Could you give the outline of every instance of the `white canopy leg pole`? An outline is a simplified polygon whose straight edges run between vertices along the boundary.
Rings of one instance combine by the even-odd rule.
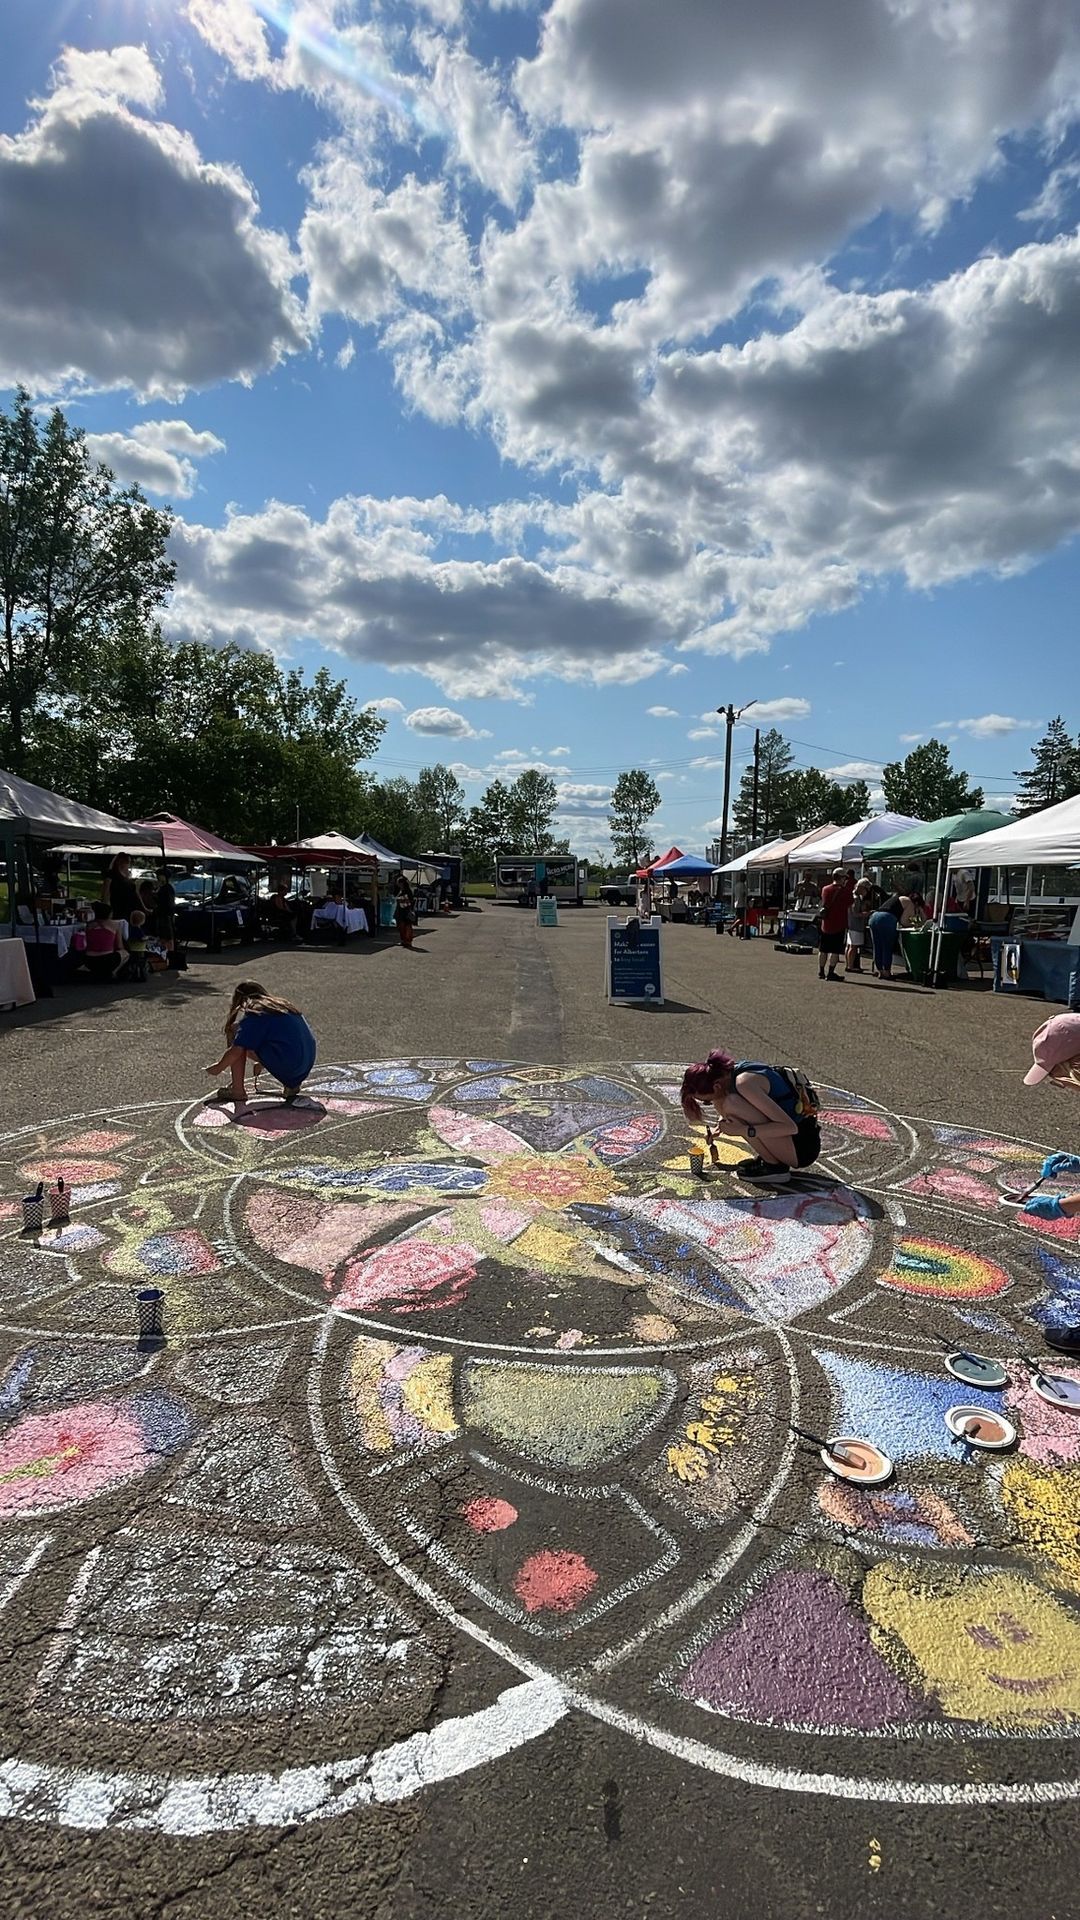
[[[935,929],[931,938],[931,946],[929,972],[931,986],[935,985],[940,956],[943,909],[944,905],[943,892],[943,864],[946,856],[944,850],[939,853],[935,885]]]

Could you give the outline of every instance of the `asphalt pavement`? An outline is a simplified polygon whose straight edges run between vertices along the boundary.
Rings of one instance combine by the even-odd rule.
[[[830,1916],[1003,1915],[1072,1920],[1080,1780],[1080,1418],[1048,1407],[1032,1386],[1046,1298],[1080,1286],[1074,1236],[1036,1229],[1003,1204],[1051,1147],[1080,1148],[1080,1101],[1021,1083],[1044,1005],[972,985],[936,992],[860,977],[820,984],[814,960],[690,927],[666,928],[664,1007],[609,1007],[603,995],[604,911],[564,911],[557,929],[491,904],[421,926],[413,947],[231,949],[127,990],[73,986],[0,1025],[0,1625],[0,1883],[11,1914],[370,1916]],[[790,1194],[749,1193],[724,1166],[693,1182],[672,1070],[714,1047],[806,1070],[824,1095],[822,1167]],[[307,1109],[263,1108],[243,1123],[203,1104],[234,984],[252,976],[304,1009],[320,1043]],[[941,1418],[950,1401],[987,1400],[943,1370],[948,1346],[1003,1355],[1011,1384],[987,1402],[1019,1435],[1000,1456],[953,1443]],[[890,1452],[897,1471],[879,1494],[837,1481],[790,1425],[862,1434]],[[23,1235],[19,1195],[67,1169],[72,1227]],[[165,1292],[165,1342],[137,1333],[134,1293],[155,1283]]]

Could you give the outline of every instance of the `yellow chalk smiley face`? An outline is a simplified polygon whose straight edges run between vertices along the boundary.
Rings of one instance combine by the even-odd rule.
[[[935,1569],[933,1578],[885,1561],[873,1569],[863,1586],[864,1605],[875,1624],[900,1638],[919,1667],[925,1684],[951,1718],[995,1725],[1050,1725],[1080,1714],[1080,1619],[1033,1581],[1005,1570],[976,1574],[970,1569]]]

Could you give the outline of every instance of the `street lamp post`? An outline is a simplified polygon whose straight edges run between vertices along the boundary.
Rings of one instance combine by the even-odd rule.
[[[732,749],[732,737],[735,724],[748,709],[758,703],[752,699],[736,710],[732,703],[717,709],[717,714],[725,720],[726,728],[723,795],[721,826],[720,865],[726,864],[728,840],[728,822]]]

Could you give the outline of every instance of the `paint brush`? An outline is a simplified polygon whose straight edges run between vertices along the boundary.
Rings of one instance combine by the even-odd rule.
[[[823,1449],[833,1457],[846,1464],[850,1462],[851,1457],[847,1450],[820,1436],[815,1435],[793,1423],[789,1423],[789,1429],[792,1434],[807,1441],[819,1449]]]
[[[999,1205],[1022,1207],[1026,1202],[1038,1189],[1049,1175],[1041,1174],[1024,1192],[1003,1192],[999,1198]]]

